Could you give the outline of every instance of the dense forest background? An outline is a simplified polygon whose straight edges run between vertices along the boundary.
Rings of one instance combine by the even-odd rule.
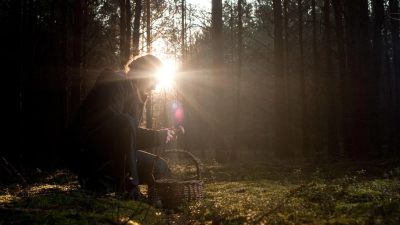
[[[185,126],[186,134],[179,141],[179,148],[201,153],[203,157],[211,152],[218,162],[238,159],[247,152],[259,157],[275,157],[279,159],[311,158],[322,159],[362,159],[398,157],[400,149],[400,8],[398,0],[210,0],[209,8],[199,6],[200,1],[166,0],[7,0],[0,2],[1,55],[4,111],[2,159],[15,165],[53,167],[60,154],[63,133],[102,69],[106,67],[118,70],[133,56],[149,53],[176,62],[175,86],[154,93],[147,105],[143,126],[156,129],[179,124]],[[176,110],[184,113],[184,120],[174,121]]]

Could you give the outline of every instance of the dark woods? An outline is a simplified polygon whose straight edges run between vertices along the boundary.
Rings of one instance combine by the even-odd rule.
[[[1,34],[4,101],[3,110],[8,113],[4,118],[6,127],[1,156],[15,166],[54,168],[63,166],[58,157],[63,147],[62,134],[101,70],[106,67],[120,69],[131,56],[148,52],[161,52],[175,59],[179,66],[176,91],[185,111],[186,134],[181,147],[191,151],[199,151],[203,157],[210,153],[205,150],[212,149],[217,160],[237,159],[249,152],[258,157],[276,157],[280,159],[308,158],[329,159],[367,159],[399,156],[400,146],[400,21],[398,0],[264,0],[230,1],[213,0],[209,9],[197,7],[191,1],[155,0],[126,0],[114,1],[92,0],[10,0],[0,3]],[[157,118],[160,105],[170,101],[153,99],[152,106],[147,108],[147,123],[156,126],[171,126],[164,120]],[[164,44],[156,44],[161,39]]]

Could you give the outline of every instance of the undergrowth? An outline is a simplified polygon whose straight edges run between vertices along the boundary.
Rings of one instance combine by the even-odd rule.
[[[113,194],[99,196],[80,189],[75,176],[66,170],[58,170],[53,172],[31,171],[15,175],[7,182],[0,182],[0,224],[400,224],[400,162],[393,160],[358,162],[351,161],[326,163],[296,162],[285,162],[274,160],[259,160],[251,159],[231,163],[219,164],[213,161],[203,160],[200,164],[201,173],[204,184],[204,199],[181,207],[178,211],[154,207],[144,203],[122,200]],[[185,169],[191,165],[177,165],[177,171],[194,171]]]

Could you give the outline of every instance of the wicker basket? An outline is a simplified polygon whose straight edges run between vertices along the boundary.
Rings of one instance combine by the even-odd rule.
[[[198,161],[192,154],[187,151],[183,150],[176,149],[174,150],[167,150],[157,156],[154,162],[160,157],[170,153],[186,154],[189,157],[196,167],[197,171],[197,178],[195,179],[184,180],[166,179],[161,179],[155,180],[153,175],[153,180],[148,185],[148,198],[156,201],[162,205],[163,207],[176,209],[193,201],[197,201],[203,199],[203,181],[201,180],[201,176]],[[153,168],[154,170],[154,163]]]

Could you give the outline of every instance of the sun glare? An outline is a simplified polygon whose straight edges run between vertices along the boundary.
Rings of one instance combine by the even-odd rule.
[[[164,67],[163,69],[159,71],[158,75],[159,81],[158,85],[156,87],[156,91],[158,91],[162,89],[168,89],[172,88],[174,82],[175,68],[175,62],[172,60],[163,60]]]

